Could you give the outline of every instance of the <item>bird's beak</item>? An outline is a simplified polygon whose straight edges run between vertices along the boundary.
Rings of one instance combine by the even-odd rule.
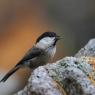
[[[63,39],[63,36],[57,36],[56,39],[58,40]]]

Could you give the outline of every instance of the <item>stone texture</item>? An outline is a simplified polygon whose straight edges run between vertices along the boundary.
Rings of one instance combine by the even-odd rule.
[[[95,39],[91,39],[87,44],[88,45],[86,45],[74,56],[77,57],[85,56],[88,57],[86,56],[95,57]]]

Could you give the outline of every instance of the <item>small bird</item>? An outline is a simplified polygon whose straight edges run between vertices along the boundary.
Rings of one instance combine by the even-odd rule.
[[[2,78],[0,82],[4,82],[14,73],[19,69],[23,67],[28,67],[32,69],[37,68],[39,66],[41,66],[49,62],[49,60],[53,58],[56,52],[56,42],[62,38],[64,37],[62,37],[57,35],[56,33],[52,32],[45,32],[40,36],[38,37],[33,47],[30,49],[29,50],[25,55],[14,67],[15,68],[13,68]]]

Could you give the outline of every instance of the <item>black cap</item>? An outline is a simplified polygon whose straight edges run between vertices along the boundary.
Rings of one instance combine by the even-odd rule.
[[[55,32],[44,32],[41,36],[40,35],[36,41],[36,43],[40,41],[42,39],[46,37],[56,37],[57,36]]]

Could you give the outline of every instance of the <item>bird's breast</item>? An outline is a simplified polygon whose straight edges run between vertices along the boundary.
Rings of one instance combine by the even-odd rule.
[[[53,58],[56,52],[56,48],[57,47],[53,46],[49,48],[48,47],[47,53],[48,51],[48,55],[51,57],[49,58]]]
[[[37,68],[39,66],[46,65],[44,64],[48,63],[51,58],[52,60],[52,57],[54,57],[56,51],[56,47],[51,47],[46,50],[47,51],[44,50],[41,55],[31,59],[29,63],[29,67],[33,68]]]

